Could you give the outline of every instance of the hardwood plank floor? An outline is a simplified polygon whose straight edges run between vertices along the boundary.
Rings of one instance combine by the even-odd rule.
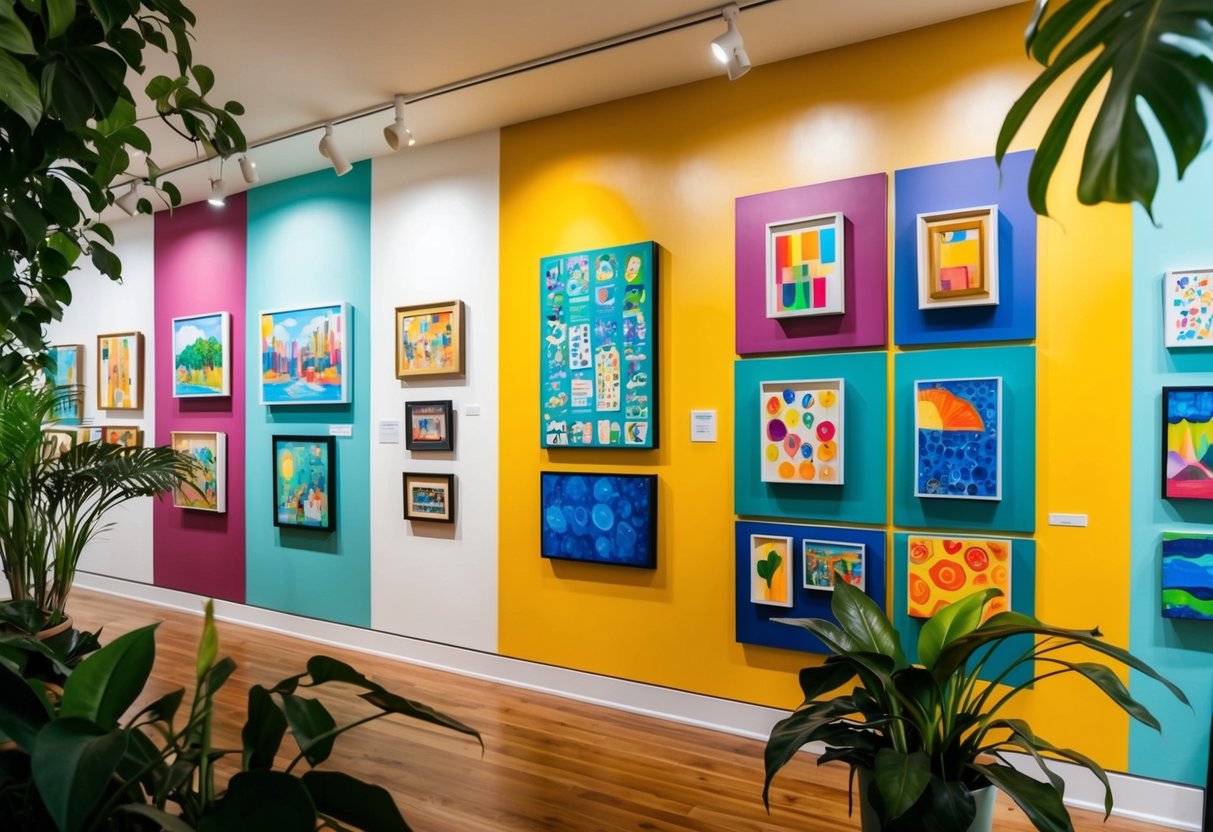
[[[444,710],[481,731],[486,748],[483,758],[474,740],[399,718],[381,720],[342,736],[327,767],[341,769],[390,789],[410,824],[419,832],[495,832],[499,830],[694,830],[728,832],[775,830],[822,832],[858,829],[858,819],[847,818],[846,767],[834,765],[817,768],[809,755],[785,768],[774,782],[771,814],[762,809],[762,743],[455,675],[245,627],[220,622],[220,654],[232,657],[240,667],[218,697],[216,746],[239,748],[248,688],[303,671],[308,657],[320,652],[348,662],[393,691]],[[105,627],[104,642],[139,626],[160,621],[154,674],[138,706],[191,682],[200,618],[156,606],[77,589],[68,608],[81,628]],[[1097,814],[1073,811],[1077,832],[1156,832],[1160,827],[1114,818],[1105,825]],[[999,832],[1029,832],[1032,828],[1018,809],[1001,795],[995,829]],[[366,714],[370,709],[351,697],[321,696],[339,718]],[[296,750],[288,738],[283,749]]]

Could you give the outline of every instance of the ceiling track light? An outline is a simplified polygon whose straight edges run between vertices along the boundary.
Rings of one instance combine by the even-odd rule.
[[[337,176],[342,176],[351,171],[353,167],[337,145],[333,133],[333,126],[331,122],[324,126],[325,133],[319,144],[319,153],[330,161]]]
[[[208,198],[208,203],[217,207],[223,207],[226,202],[226,187],[221,174],[219,177],[210,179],[210,195]]]
[[[405,126],[403,114],[405,101],[405,95],[397,94],[394,101],[395,117],[392,124],[384,128],[384,137],[391,150],[396,151],[405,146],[410,147],[415,146],[415,139],[409,128]]]
[[[244,181],[248,184],[252,185],[259,182],[260,176],[256,169],[256,163],[249,158],[246,154],[240,156],[239,161],[239,165]]]
[[[129,216],[134,216],[138,209],[139,191],[139,180],[131,181],[129,190],[124,194],[115,200],[115,204]]]
[[[743,40],[735,22],[741,9],[735,4],[731,4],[721,9],[721,14],[726,23],[726,31],[711,42],[711,52],[718,62],[725,65],[729,79],[734,81],[746,74],[751,69],[751,62],[745,49]]]

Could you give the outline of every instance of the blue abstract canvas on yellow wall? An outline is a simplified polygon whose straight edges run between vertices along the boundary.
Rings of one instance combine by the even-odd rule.
[[[916,495],[920,497],[983,500],[1000,500],[1002,484],[1002,378],[920,380],[915,383],[917,447],[915,461]]]
[[[1213,621],[1213,535],[1194,533],[1169,533],[1163,533],[1162,554],[1162,616],[1167,617]]]

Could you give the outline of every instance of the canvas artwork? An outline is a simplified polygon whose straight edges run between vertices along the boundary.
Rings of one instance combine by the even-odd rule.
[[[762,382],[760,386],[760,443],[761,477],[763,482],[809,484],[842,485],[844,481],[844,433],[843,424],[845,383],[842,379],[778,382]]]
[[[1168,387],[1163,389],[1163,473],[1162,494],[1164,498],[1213,500],[1213,387]]]
[[[462,375],[465,371],[464,344],[464,306],[462,300],[432,304],[398,307],[396,311],[396,373],[398,378],[405,379],[416,377]]]
[[[430,474],[405,472],[403,476],[404,498],[404,516],[406,520],[446,523],[455,523],[455,478],[453,474]]]
[[[806,539],[802,541],[803,575],[803,586],[808,589],[834,591],[835,581],[844,581],[862,590],[866,590],[865,573],[865,544],[859,543]]]
[[[171,445],[174,450],[190,454],[200,466],[196,471],[193,479],[174,492],[173,505],[181,508],[219,513],[226,512],[226,434],[218,432],[175,432],[171,432]]]
[[[1164,278],[1164,303],[1165,347],[1202,347],[1213,346],[1213,269],[1183,271],[1168,271]]]
[[[84,383],[81,371],[83,364],[83,345],[54,345],[47,350],[56,365],[55,372],[47,372],[48,382],[54,387],[61,388],[53,409],[53,422],[64,425],[79,425],[83,409],[83,387]]]
[[[451,400],[433,401],[406,402],[406,448],[411,451],[449,451],[453,449],[454,437],[453,404]]]
[[[335,494],[335,439],[331,436],[274,436],[272,440],[273,468],[274,520],[276,526],[328,531],[335,529],[336,521]]]
[[[793,541],[791,537],[762,535],[754,534],[750,540],[750,601],[757,604],[785,607],[793,607],[792,570],[791,558]]]
[[[75,430],[76,438],[76,444],[80,444],[95,441],[101,441],[103,437],[103,429],[99,427],[80,427]]]
[[[998,206],[984,206],[976,208],[917,215],[918,248],[919,309],[996,305],[999,301],[998,259]]]
[[[983,500],[1000,500],[1002,495],[1002,378],[923,380],[915,381],[916,419],[915,494],[920,497]]]
[[[351,316],[349,304],[342,303],[329,305],[264,312],[260,315],[261,365],[260,403],[266,405],[300,405],[350,403],[351,397],[349,344]]]
[[[657,477],[652,475],[541,472],[541,554],[543,558],[583,561],[655,569],[657,540]]]
[[[908,539],[908,609],[910,617],[929,618],[940,609],[977,591],[988,588],[1001,589],[1004,595],[989,602],[984,611],[984,619],[1011,608],[1011,559],[1012,541],[1008,539],[927,537],[911,535]]]
[[[99,335],[97,341],[97,392],[99,409],[132,410],[142,408],[143,354],[143,334],[136,332]]]
[[[137,426],[120,426],[108,425],[101,428],[101,439],[104,443],[121,445],[130,448],[137,448],[142,446],[142,430]]]
[[[1168,532],[1163,534],[1162,551],[1162,613],[1163,617],[1213,621],[1213,535],[1197,533],[1178,533]]]
[[[43,459],[52,459],[72,449],[77,443],[78,436],[76,430],[67,430],[55,428],[44,428],[42,432],[43,441],[42,452]]]
[[[777,318],[840,314],[845,313],[844,217],[840,212],[766,224],[767,240],[767,318]]]
[[[209,314],[172,319],[173,354],[173,398],[229,396],[231,392],[231,324],[229,312],[217,312]]]

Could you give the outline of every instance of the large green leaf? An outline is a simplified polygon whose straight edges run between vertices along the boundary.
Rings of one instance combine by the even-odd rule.
[[[309,771],[302,776],[303,783],[311,795],[318,812],[355,827],[365,832],[410,832],[410,828],[401,815],[390,793],[381,787],[365,783],[341,772]]]
[[[317,822],[316,810],[308,791],[297,777],[280,772],[268,771],[239,772],[233,776],[215,811],[200,821],[199,832],[297,832],[314,832]]]
[[[75,17],[76,11],[76,0],[45,0],[48,20],[47,29],[47,37],[56,38],[65,32]]]
[[[816,699],[823,694],[833,691],[845,684],[855,677],[855,668],[844,661],[838,661],[831,657],[824,665],[803,668],[799,673],[799,681],[806,703]]]
[[[154,633],[158,625],[149,625],[121,636],[86,659],[75,669],[64,687],[61,715],[67,717],[75,716],[90,720],[107,729],[112,729],[142,691],[154,663],[155,651]]]
[[[984,775],[1020,807],[1039,832],[1073,832],[1073,826],[1060,794],[1049,784],[1038,781],[1008,766],[991,764],[973,764],[972,768]]]
[[[764,805],[769,809],[769,793],[772,779],[776,773],[794,757],[802,746],[817,739],[818,731],[855,711],[844,698],[802,708],[776,723],[767,742],[764,753],[765,769],[765,778],[763,794]],[[868,735],[868,731],[862,724],[854,723],[848,730],[858,735]]]
[[[19,675],[4,664],[0,664],[0,731],[28,753],[33,749],[37,735],[44,725],[49,721],[50,715],[44,702],[35,690]]]
[[[903,667],[907,663],[901,647],[899,634],[893,627],[881,607],[863,591],[845,581],[837,581],[831,604],[831,610],[842,628],[864,652],[880,653],[893,659],[897,667]]]
[[[105,792],[126,750],[128,739],[126,733],[121,731],[108,732],[86,719],[61,718],[46,725],[38,734],[31,757],[32,774],[40,795],[48,811],[62,832],[74,832],[81,829],[94,807]]]
[[[242,731],[243,755],[243,767],[247,770],[270,769],[273,764],[287,727],[287,720],[281,710],[265,688],[258,685],[249,689],[248,716]]]
[[[403,715],[474,737],[478,741],[483,751],[484,744],[479,732],[458,720],[429,706],[386,691],[372,691],[359,696],[364,700],[386,712]]]
[[[326,708],[318,700],[291,694],[282,694],[285,715],[297,744],[309,763],[314,766],[328,758],[333,748],[335,736],[330,735],[337,727],[333,718]]]
[[[902,816],[921,798],[931,779],[931,759],[925,752],[917,751],[907,754],[891,748],[884,748],[876,753],[874,774],[876,786],[881,796],[888,818],[894,819]]]
[[[984,608],[988,601],[1003,594],[1000,589],[990,588],[969,595],[959,601],[947,605],[931,616],[921,630],[918,645],[919,659],[926,668],[932,668],[944,648],[958,637],[969,634],[980,625]]]
[[[1041,751],[1068,760],[1087,769],[1103,784],[1105,791],[1105,820],[1109,817],[1113,806],[1113,794],[1109,779],[1103,768],[1091,758],[1070,748],[1056,746],[1035,734],[1029,725],[1023,720],[1008,719],[992,722],[989,728],[1005,728],[1011,732],[1011,738],[1007,741],[1027,751],[1039,760]],[[1048,774],[1052,774],[1042,760],[1040,765]]]
[[[11,3],[0,3],[0,50],[15,54],[32,55],[37,53],[28,29],[16,14]]]
[[[1100,690],[1134,719],[1151,728],[1161,732],[1161,724],[1144,705],[1134,698],[1119,677],[1105,665],[1093,662],[1069,662],[1051,657],[1037,658],[1039,662],[1061,666],[1081,675],[1097,686]]]

